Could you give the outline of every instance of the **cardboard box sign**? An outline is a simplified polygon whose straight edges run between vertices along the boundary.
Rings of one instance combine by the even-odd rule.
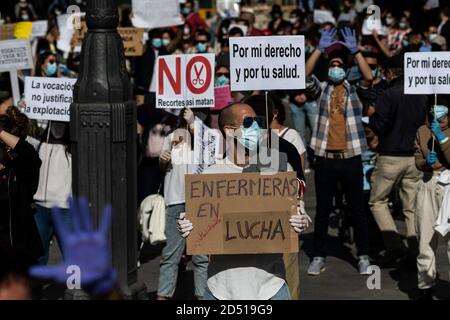
[[[134,28],[131,27],[127,28],[118,28],[117,30],[123,41],[125,56],[138,56],[142,55],[144,50],[142,40],[144,29],[142,28]],[[81,47],[84,37],[88,30],[85,21],[82,21],[81,25],[81,29],[75,31],[72,38],[72,47]]]
[[[290,216],[297,212],[297,180],[294,172],[267,175],[258,173],[185,175],[186,217],[192,222],[194,227],[187,240],[187,255],[202,254],[246,254],[269,253],[294,253],[299,251],[298,236],[291,227],[289,221]]]

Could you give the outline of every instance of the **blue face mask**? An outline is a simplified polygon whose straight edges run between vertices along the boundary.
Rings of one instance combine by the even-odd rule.
[[[402,40],[402,43],[403,47],[408,47],[409,45],[409,44],[408,40]]]
[[[448,112],[448,108],[446,106],[442,105],[437,105],[433,108],[435,115],[435,116],[438,121],[442,120],[446,115],[447,117]]]
[[[46,74],[49,76],[54,76],[57,72],[57,64],[55,63],[48,63],[46,69]]]
[[[224,86],[229,84],[229,79],[224,75],[219,76],[216,80],[216,86],[219,87]]]
[[[261,129],[255,120],[250,127],[246,128],[245,129],[242,125],[241,127],[241,137],[237,139],[239,143],[249,150],[252,151],[256,150],[259,143],[261,139]]]
[[[198,52],[203,53],[207,51],[207,44],[205,43],[197,43],[196,47],[198,51]]]
[[[162,46],[167,47],[169,45],[170,41],[169,39],[162,39]]]
[[[343,81],[345,78],[346,73],[344,69],[339,67],[333,67],[329,69],[328,76],[331,81],[335,83],[339,83]]]
[[[408,24],[403,22],[400,22],[399,25],[400,29],[406,29],[408,26]]]
[[[152,46],[155,48],[160,48],[162,45],[162,40],[159,38],[156,38],[152,39]]]
[[[373,78],[373,79],[378,78],[379,74],[378,69],[373,69],[375,70],[371,70]]]
[[[185,15],[189,15],[191,12],[191,8],[185,7],[182,9],[182,13]]]

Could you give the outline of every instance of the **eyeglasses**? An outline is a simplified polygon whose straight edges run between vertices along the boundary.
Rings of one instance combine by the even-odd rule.
[[[229,78],[230,74],[229,73],[225,73],[221,72],[222,73],[217,73],[217,77],[224,76],[228,78]]]
[[[255,117],[245,117],[243,120],[243,126],[244,128],[248,128],[252,126],[253,122],[256,122],[260,128],[264,128],[265,124],[265,121],[263,117],[257,116]]]

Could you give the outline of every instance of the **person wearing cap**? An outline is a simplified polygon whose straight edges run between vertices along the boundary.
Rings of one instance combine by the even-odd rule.
[[[308,269],[308,275],[318,275],[325,270],[326,245],[329,217],[332,207],[334,186],[339,182],[343,188],[353,222],[358,258],[358,269],[360,274],[369,274],[370,261],[368,256],[369,248],[367,222],[363,202],[363,171],[361,155],[367,149],[367,145],[362,120],[362,104],[358,97],[355,87],[350,85],[346,79],[346,69],[350,52],[358,64],[364,79],[372,82],[372,72],[359,50],[355,33],[349,27],[342,30],[344,41],[338,42],[335,38],[337,30],[333,28],[327,31],[322,29],[318,47],[311,55],[306,64],[307,90],[318,102],[318,116],[311,140],[311,147],[314,151],[316,159],[315,170],[315,179],[317,206],[314,231],[314,245],[313,260]],[[320,82],[316,77],[311,75],[318,60],[323,53],[328,54],[328,81]]]
[[[258,29],[254,26],[255,22],[255,14],[253,9],[249,8],[242,8],[240,13],[240,17],[239,18],[240,22],[245,22],[248,28],[247,35],[250,36],[261,36],[265,34],[262,31]]]
[[[415,227],[415,200],[420,176],[415,164],[414,154],[415,150],[414,143],[417,131],[425,122],[426,115],[427,97],[423,95],[409,95],[404,93],[403,56],[398,55],[386,60],[384,65],[385,73],[389,86],[378,98],[375,104],[375,111],[369,121],[370,127],[378,137],[379,142],[377,148],[378,158],[372,177],[372,189],[369,204],[373,215],[381,231],[386,249],[385,254],[381,256],[378,262],[379,266],[388,266],[395,262],[402,261],[407,257],[408,253],[405,245],[399,234],[388,205],[390,195],[394,188],[399,186],[399,193],[406,224],[406,235],[408,240],[410,252],[414,260],[417,249],[417,243]]]
[[[418,169],[423,172],[423,177],[419,183],[419,187],[416,200],[416,227],[419,245],[419,254],[417,258],[417,263],[419,298],[421,300],[433,300],[433,289],[436,283],[437,276],[436,263],[436,253],[440,236],[436,227],[436,222],[441,211],[447,209],[444,200],[447,186],[446,176],[450,169],[450,133],[448,113],[448,101],[439,95],[437,106],[430,106],[428,114],[428,119],[427,123],[420,127],[417,133],[415,144],[415,163]],[[448,234],[443,238],[447,246],[448,260],[448,265],[450,265],[450,238]]]

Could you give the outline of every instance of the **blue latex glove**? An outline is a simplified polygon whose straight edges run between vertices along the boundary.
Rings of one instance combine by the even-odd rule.
[[[426,158],[426,162],[427,166],[432,167],[432,165],[436,163],[437,159],[437,155],[435,151],[430,151],[427,156]]]
[[[431,124],[431,130],[433,134],[439,142],[439,143],[443,143],[446,138],[447,138],[445,134],[442,131],[441,127],[439,123],[436,119],[434,119]]]
[[[356,35],[355,31],[348,27],[346,27],[341,31],[342,37],[343,35],[344,41],[343,41],[338,42],[340,43],[349,49],[349,51],[353,54],[357,53],[359,50],[358,44],[357,42]]]
[[[111,224],[111,216],[112,210],[110,205],[104,208],[100,225],[98,231],[94,231],[90,212],[87,200],[82,198],[78,202],[69,198],[69,204],[74,224],[74,230],[70,231],[65,228],[62,217],[58,209],[52,209],[52,218],[65,256],[63,264],[52,266],[35,266],[30,269],[30,274],[35,277],[39,278],[52,279],[62,284],[66,284],[68,277],[72,274],[66,272],[68,267],[72,265],[78,266],[80,270],[80,281],[82,289],[92,296],[106,294],[112,290],[116,283],[116,275],[112,268],[111,257],[109,253],[108,234]]]
[[[333,28],[328,31],[327,31],[323,29],[320,31],[321,35],[321,37],[318,46],[318,48],[323,54],[325,50],[332,45],[338,41],[334,39],[337,33],[337,29],[335,28]]]

